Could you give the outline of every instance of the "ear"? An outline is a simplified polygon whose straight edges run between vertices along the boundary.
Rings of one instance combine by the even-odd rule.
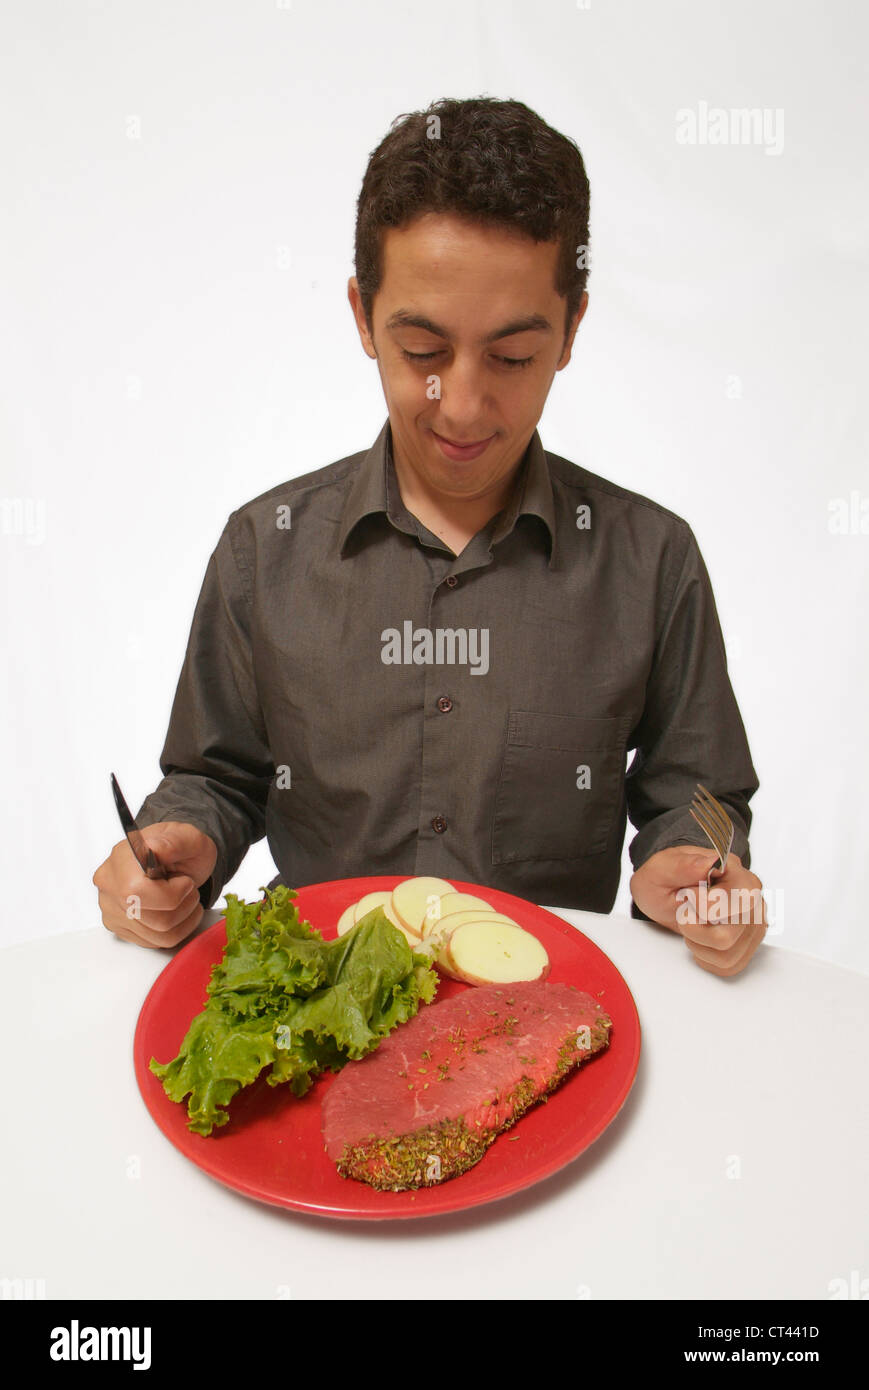
[[[348,281],[348,298],[352,309],[363,348],[367,355],[372,358],[377,357],[373,339],[366,320],[361,295],[356,277],[352,275]]]
[[[556,370],[561,370],[569,363],[574,339],[579,325],[585,313],[588,303],[588,292],[584,291],[578,308],[571,323],[560,360],[556,366]]]

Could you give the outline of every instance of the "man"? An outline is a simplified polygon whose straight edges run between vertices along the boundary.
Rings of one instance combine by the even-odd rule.
[[[150,946],[173,946],[191,933],[253,843],[265,833],[284,881],[292,885],[359,875],[428,874],[498,887],[546,904],[610,911],[617,889],[627,813],[639,832],[631,844],[633,913],[681,932],[700,967],[724,976],[744,969],[766,931],[757,878],[748,868],[749,800],[758,784],[730,682],[709,578],[689,526],[669,511],[544,450],[536,428],[556,371],[565,368],[586,306],[589,189],[580,152],[520,102],[444,101],[395,125],[369,160],[356,215],[356,271],[347,288],[363,348],[377,362],[389,415],[375,446],[275,488],[233,513],[208,564],[161,760],[164,779],[139,812],[146,841],[173,873],[165,882],[144,879],[123,840],[94,874],[104,924],[119,936]],[[717,859],[687,809],[698,779],[718,796],[735,822],[735,841],[707,922],[685,906]]]

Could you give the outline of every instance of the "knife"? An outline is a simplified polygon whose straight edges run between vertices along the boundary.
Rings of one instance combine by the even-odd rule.
[[[122,793],[115,774],[111,773],[111,784],[115,802],[124,832],[136,860],[144,875],[151,879],[168,879],[170,874],[166,867],[158,861],[152,849],[147,846]]]

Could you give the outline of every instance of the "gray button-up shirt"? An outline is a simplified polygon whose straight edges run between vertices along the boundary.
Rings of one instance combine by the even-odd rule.
[[[627,815],[638,831],[629,848],[635,868],[662,847],[707,843],[687,810],[698,779],[724,803],[736,824],[734,850],[748,866],[749,799],[759,785],[726,668],[725,649],[707,572],[691,528],[675,514],[544,449],[536,429],[528,444],[507,506],[457,555],[404,508],[397,483],[388,418],[374,446],[272,489],[232,513],[210,559],[195,614],[160,765],[165,777],[139,810],[140,825],[171,819],[189,821],[209,834],[219,847],[215,872],[200,894],[210,907],[252,843],[266,834],[280,877],[291,886],[366,874],[431,875],[496,887],[537,902],[607,912],[615,902]]]

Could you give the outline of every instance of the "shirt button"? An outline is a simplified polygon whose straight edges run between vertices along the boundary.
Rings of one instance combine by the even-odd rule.
[[[453,707],[453,703],[450,697],[442,696],[437,700],[437,706],[440,711],[444,713],[450,712]]]
[[[458,582],[458,578],[454,575],[448,575],[444,581],[448,587],[453,588],[457,586]]]
[[[432,827],[436,833],[441,834],[447,829],[447,821],[443,816],[437,815],[431,820]]]

